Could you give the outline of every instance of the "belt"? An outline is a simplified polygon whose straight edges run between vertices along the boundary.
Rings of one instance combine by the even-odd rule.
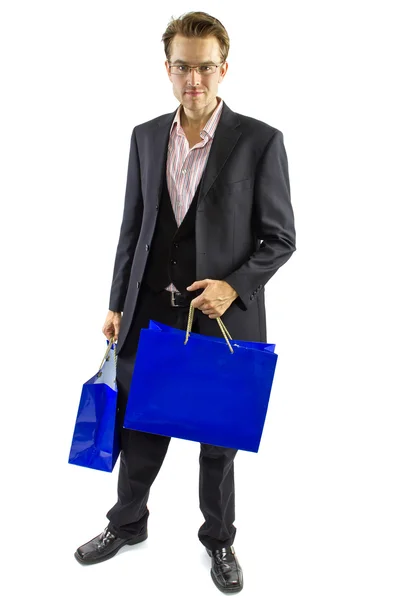
[[[191,302],[197,295],[196,293],[184,294],[180,292],[174,291],[163,290],[160,294],[166,298],[169,304],[173,307],[189,307]]]

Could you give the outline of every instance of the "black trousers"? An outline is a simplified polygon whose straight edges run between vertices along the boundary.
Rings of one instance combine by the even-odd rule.
[[[122,428],[141,328],[147,328],[150,318],[180,329],[186,329],[189,309],[185,307],[172,307],[168,301],[167,294],[157,293],[143,286],[140,293],[133,323],[117,361],[118,411],[118,423],[121,447],[117,502],[107,513],[111,532],[123,538],[131,537],[141,532],[145,528],[149,515],[147,504],[151,486],[159,471],[166,455],[171,438]],[[198,532],[198,536],[203,545],[212,550],[232,545],[237,530],[233,524],[235,518],[234,460],[237,450],[201,443],[200,447],[199,492],[200,509],[204,517],[204,521]],[[197,332],[195,311],[192,331]]]

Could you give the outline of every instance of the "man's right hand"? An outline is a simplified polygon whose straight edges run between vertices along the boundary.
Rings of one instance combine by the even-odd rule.
[[[117,341],[119,333],[120,327],[121,317],[122,313],[118,312],[110,311],[109,309],[102,331],[103,333],[110,342],[112,337],[114,342]]]

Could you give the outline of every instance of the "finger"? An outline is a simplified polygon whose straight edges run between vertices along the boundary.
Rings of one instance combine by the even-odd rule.
[[[199,306],[199,309],[203,311],[207,310],[209,311],[214,309],[209,305],[205,303],[203,303],[203,304]]]
[[[202,280],[200,281],[195,281],[194,283],[187,287],[187,290],[192,291],[203,288],[207,287],[208,283],[208,281],[206,280]]]
[[[199,296],[191,302],[192,306],[197,309],[200,309],[200,311],[203,303],[204,303],[204,299],[201,294],[200,296]]]
[[[204,312],[202,313],[205,314],[205,315],[211,317],[209,316],[214,316],[212,317],[216,318],[220,315],[219,314],[214,312],[214,311],[210,310],[212,311]]]
[[[113,336],[114,336],[115,332],[115,330],[113,326],[112,325],[108,325],[108,326],[103,328],[103,332],[107,339],[110,341]]]

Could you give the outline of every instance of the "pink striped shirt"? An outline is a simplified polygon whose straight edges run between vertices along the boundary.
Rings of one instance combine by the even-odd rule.
[[[181,125],[180,116],[182,105],[178,109],[171,127],[166,168],[166,174],[167,184],[172,206],[178,226],[181,224],[189,208],[206,165],[214,135],[221,115],[223,100],[217,95],[218,105],[199,134],[203,141],[196,144],[190,149],[188,140]],[[170,291],[177,291],[176,287],[171,283],[166,289]]]

